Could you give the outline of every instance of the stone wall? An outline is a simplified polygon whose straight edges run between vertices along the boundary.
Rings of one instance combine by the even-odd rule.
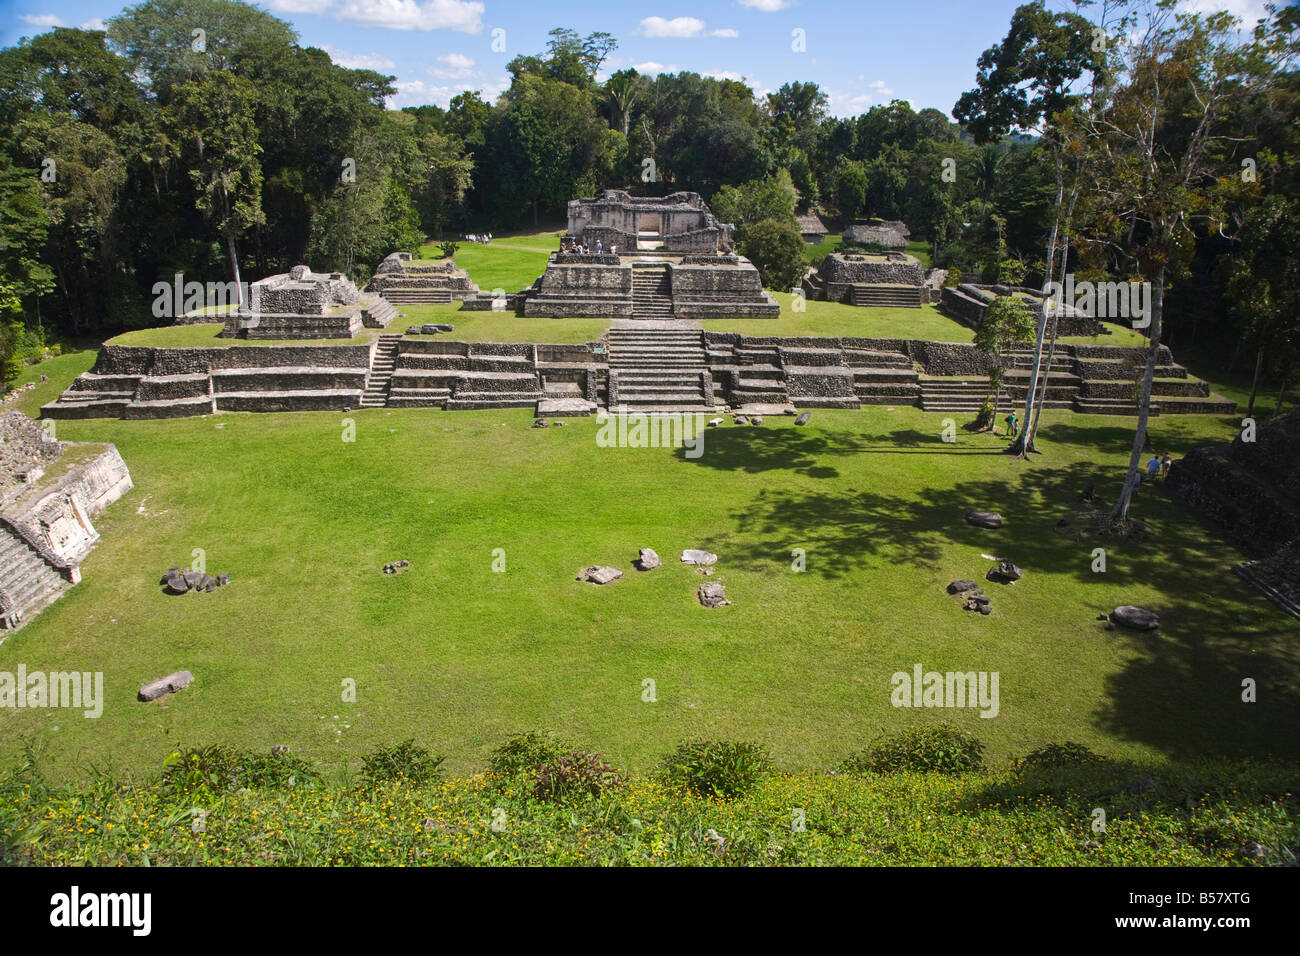
[[[922,286],[925,281],[925,273],[919,260],[911,256],[899,258],[862,254],[849,254],[831,253],[824,260],[818,272],[827,283],[886,283]]]
[[[106,345],[101,347],[92,372],[105,375],[138,375],[159,376],[210,372],[217,369],[262,368],[281,366],[369,367],[374,344],[345,346],[270,346],[214,348],[166,348]]]
[[[1166,484],[1171,495],[1223,529],[1227,538],[1252,555],[1265,556],[1276,551],[1300,535],[1300,412],[1293,412],[1278,421],[1258,426],[1254,442],[1245,442],[1240,435],[1230,444],[1197,447],[1172,466]]]

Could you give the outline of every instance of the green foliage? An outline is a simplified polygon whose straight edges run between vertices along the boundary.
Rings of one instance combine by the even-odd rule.
[[[529,731],[512,736],[494,750],[489,757],[489,771],[500,778],[533,773],[539,766],[556,763],[564,754],[574,752],[553,734],[534,731]]]
[[[599,753],[575,750],[561,753],[537,765],[534,771],[535,780],[534,793],[539,800],[562,802],[589,797],[599,797],[626,784],[624,778],[617,770],[607,763]]]
[[[738,245],[739,251],[751,260],[759,272],[763,285],[768,288],[786,292],[798,286],[805,274],[804,241],[794,222],[774,219],[765,219],[748,226],[745,231],[744,239]]]
[[[446,241],[439,243],[440,257],[446,259],[454,257],[459,247],[458,243],[454,241]]]
[[[662,763],[661,772],[667,781],[702,796],[733,798],[746,794],[765,776],[772,772],[773,766],[767,751],[759,744],[747,742],[691,740],[682,742]]]
[[[1003,259],[998,265],[998,273],[997,282],[1004,285],[1013,286],[1023,285],[1026,273],[1026,268],[1024,263],[1017,259],[1008,257]]]
[[[973,736],[944,723],[938,726],[918,728],[896,734],[884,736],[869,748],[847,759],[842,766],[845,771],[855,773],[870,772],[883,774],[905,772],[963,773],[980,770],[983,766],[984,745]]]
[[[1053,768],[1082,767],[1099,762],[1102,758],[1083,745],[1072,742],[1061,744],[1050,744],[1032,751],[1015,762],[1014,766],[1018,770],[1033,768]]]
[[[962,272],[959,268],[953,267],[948,269],[947,274],[942,284],[942,288],[954,288],[962,282]]]
[[[439,778],[445,756],[433,754],[410,739],[393,747],[379,747],[362,756],[362,779],[366,787],[373,788],[396,782],[423,787]]]
[[[787,169],[780,169],[771,176],[734,186],[724,186],[715,194],[711,208],[719,221],[738,226],[737,238],[742,240],[746,233],[746,227],[763,220],[775,220],[794,224],[798,193]]]
[[[224,745],[212,744],[172,752],[164,762],[163,786],[171,791],[192,793],[202,790],[218,793],[249,788],[281,789],[298,786],[314,786],[322,780],[320,774],[310,763],[285,751],[278,751],[267,754],[257,753]]]

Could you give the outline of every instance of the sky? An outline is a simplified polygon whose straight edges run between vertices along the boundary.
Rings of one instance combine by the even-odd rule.
[[[1004,37],[1012,13],[1022,0],[656,0],[628,4],[605,0],[266,0],[258,5],[293,25],[302,45],[323,48],[339,66],[370,68],[396,77],[397,95],[388,102],[391,108],[430,103],[443,106],[464,89],[478,89],[489,102],[509,85],[505,64],[516,55],[543,53],[550,29],[561,25],[584,35],[598,30],[614,34],[619,46],[602,68],[600,77],[629,66],[648,74],[686,70],[745,81],[760,94],[792,81],[813,81],[827,94],[831,113],[848,117],[897,98],[949,113],[961,93],[973,85],[978,55]],[[124,8],[123,0],[0,0],[0,47],[60,25],[95,28]],[[1184,0],[1192,9],[1226,9],[1251,21],[1263,14],[1264,0]],[[1064,0],[1048,5],[1067,9]]]

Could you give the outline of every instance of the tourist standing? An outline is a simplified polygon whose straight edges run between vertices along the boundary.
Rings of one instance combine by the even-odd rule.
[[[1160,458],[1153,454],[1147,465],[1147,476],[1149,480],[1155,480],[1160,470]]]
[[[1166,452],[1161,460],[1160,472],[1160,476],[1162,480],[1167,477],[1172,463],[1171,456]]]
[[[1018,426],[1019,424],[1017,416],[1013,409],[1010,414],[1005,419],[1007,427],[1007,435],[1012,438],[1016,437],[1018,433]]]

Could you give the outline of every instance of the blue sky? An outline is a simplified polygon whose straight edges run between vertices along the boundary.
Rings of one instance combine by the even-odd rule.
[[[792,80],[816,81],[829,96],[832,113],[848,117],[895,98],[908,100],[916,108],[935,107],[947,113],[973,81],[978,54],[1002,38],[1018,0],[903,0],[643,0],[635,5],[601,0],[267,0],[259,5],[295,26],[302,44],[321,47],[340,65],[372,68],[397,77],[399,94],[389,105],[446,104],[457,91],[476,88],[491,100],[508,84],[504,64],[515,55],[543,52],[550,28],[563,25],[584,34],[599,30],[614,34],[620,44],[602,74],[631,65],[644,73],[687,71],[744,79],[760,93]],[[113,0],[0,0],[0,46],[56,25],[93,26],[121,11],[125,3]],[[1253,19],[1263,11],[1263,0],[1184,0],[1193,9],[1224,8]],[[803,51],[796,50],[798,31],[802,31]]]

